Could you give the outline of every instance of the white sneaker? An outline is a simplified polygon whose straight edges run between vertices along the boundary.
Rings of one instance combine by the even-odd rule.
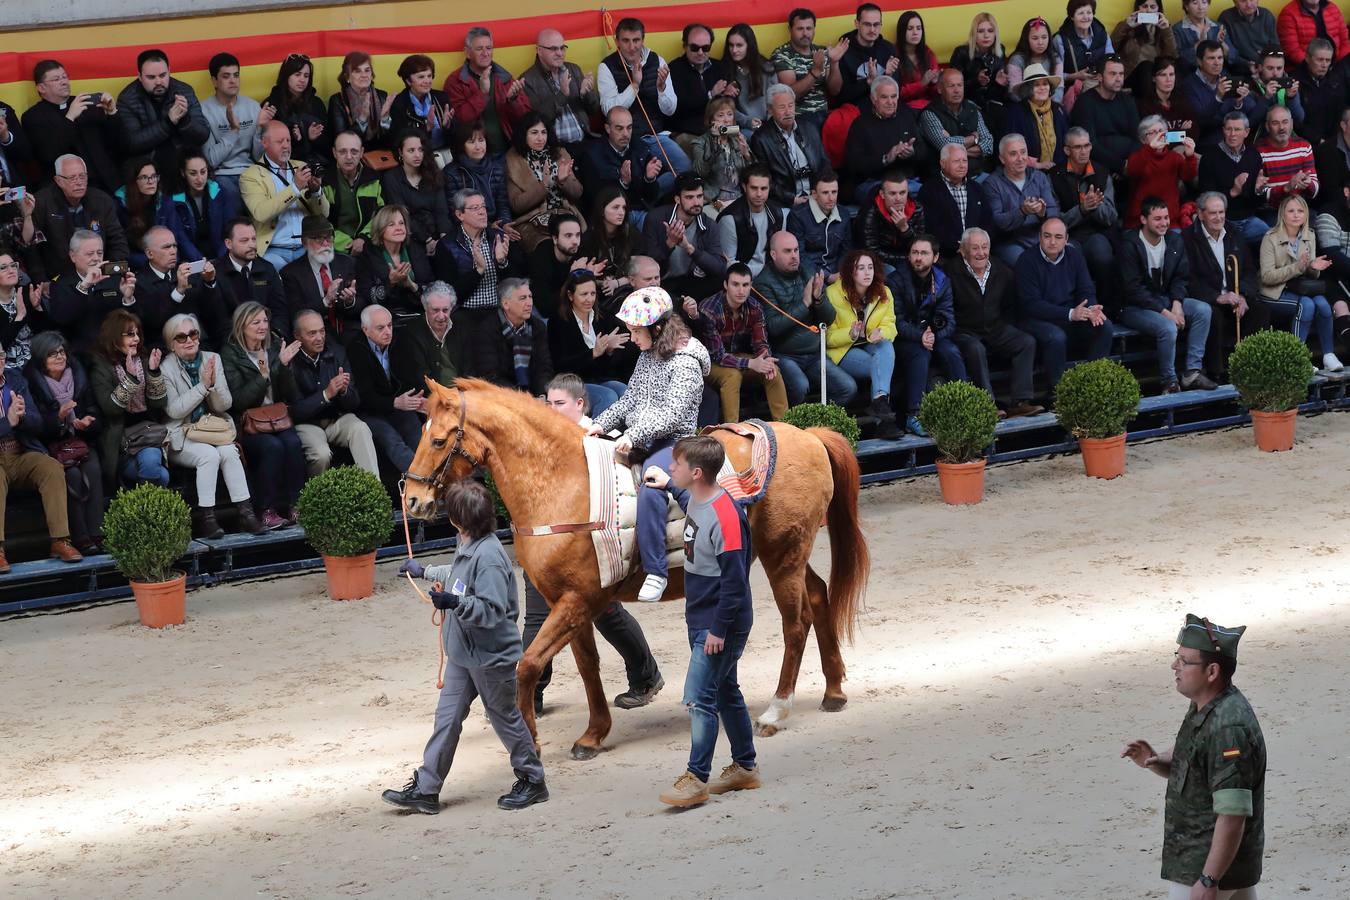
[[[1322,359],[1323,367],[1323,371],[1336,372],[1342,371],[1344,367],[1342,363],[1334,353],[1325,353]]]
[[[666,577],[648,573],[638,594],[638,600],[642,602],[659,602],[669,581]]]

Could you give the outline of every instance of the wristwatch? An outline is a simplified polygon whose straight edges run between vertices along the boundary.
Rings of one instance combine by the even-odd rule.
[[[1207,889],[1212,888],[1216,888],[1218,885],[1218,880],[1202,873],[1199,879],[1201,886]]]

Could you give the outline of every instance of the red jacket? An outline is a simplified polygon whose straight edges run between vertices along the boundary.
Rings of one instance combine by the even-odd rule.
[[[1277,35],[1290,63],[1301,64],[1305,61],[1308,43],[1317,35],[1316,19],[1303,7],[1301,0],[1292,0],[1281,11],[1277,18]],[[1347,26],[1339,7],[1327,0],[1321,0],[1321,11],[1328,36],[1335,45],[1335,59],[1339,60],[1350,52],[1350,36],[1347,32]]]
[[[1150,196],[1155,196],[1167,202],[1171,222],[1174,227],[1180,227],[1180,201],[1177,181],[1194,181],[1198,173],[1198,155],[1185,156],[1169,149],[1158,152],[1147,146],[1141,146],[1126,159],[1125,174],[1130,185],[1129,206],[1120,223],[1127,229],[1138,227],[1142,200]]]
[[[458,122],[469,122],[481,119],[486,109],[487,97],[466,63],[446,77],[443,88],[450,99]],[[498,64],[492,63],[493,96],[497,114],[504,136],[510,141],[514,126],[531,108],[527,94],[523,88],[512,99],[507,97],[513,78],[509,72]]]

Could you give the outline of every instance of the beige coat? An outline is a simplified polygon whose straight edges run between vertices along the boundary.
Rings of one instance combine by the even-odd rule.
[[[214,359],[215,371],[214,389],[209,391],[203,384],[192,385],[184,368],[176,355],[171,351],[165,354],[161,366],[161,372],[167,387],[166,424],[171,448],[176,451],[183,449],[185,431],[189,424],[188,418],[205,398],[209,411],[228,418],[232,397],[224,373],[223,363],[218,354],[201,349],[203,367],[209,359]]]
[[[560,209],[548,209],[547,204],[547,190],[545,185],[536,178],[528,163],[513,147],[505,155],[505,165],[508,197],[513,218],[522,234],[527,251],[541,240],[548,237],[548,229],[533,222],[536,217],[549,212],[570,212],[581,220],[582,231],[586,228],[585,220],[576,204],[582,195],[583,187],[575,172],[561,182],[561,191],[565,199],[565,205]],[[566,150],[558,149],[559,161],[571,158]]]
[[[1317,273],[1288,255],[1291,241],[1282,225],[1278,225],[1263,236],[1260,249],[1260,294],[1265,298],[1274,300],[1279,298],[1288,283],[1296,279],[1317,277]],[[1308,249],[1310,259],[1316,258],[1317,254],[1315,234],[1310,224],[1305,224],[1301,234],[1301,245]]]

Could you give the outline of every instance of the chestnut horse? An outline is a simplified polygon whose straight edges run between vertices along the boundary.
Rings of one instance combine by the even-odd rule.
[[[782,618],[785,650],[775,699],[757,721],[760,735],[772,735],[789,715],[807,636],[813,624],[827,684],[821,709],[835,712],[846,705],[840,635],[852,638],[856,614],[870,568],[867,545],[858,523],[859,466],[848,442],[834,431],[773,423],[777,444],[776,471],[764,498],[748,509],[754,551],[768,574]],[[438,492],[482,465],[491,474],[515,525],[522,527],[586,523],[589,516],[589,479],[582,445],[583,429],[528,395],[474,379],[459,379],[451,389],[429,380],[428,422],[406,477],[406,507],[411,516],[427,518],[435,512]],[[611,718],[601,682],[592,621],[615,598],[633,600],[644,574],[639,569],[621,584],[602,589],[591,533],[576,531],[535,536],[517,534],[514,547],[520,564],[552,609],[518,666],[518,704],[533,736],[537,737],[532,696],[544,665],[570,643],[588,697],[589,726],[572,748],[574,759],[594,758],[611,729]],[[808,564],[821,521],[827,521],[831,547],[830,586]],[[751,441],[723,430],[714,432],[738,472],[748,467]],[[673,569],[665,599],[682,596],[683,572]]]

